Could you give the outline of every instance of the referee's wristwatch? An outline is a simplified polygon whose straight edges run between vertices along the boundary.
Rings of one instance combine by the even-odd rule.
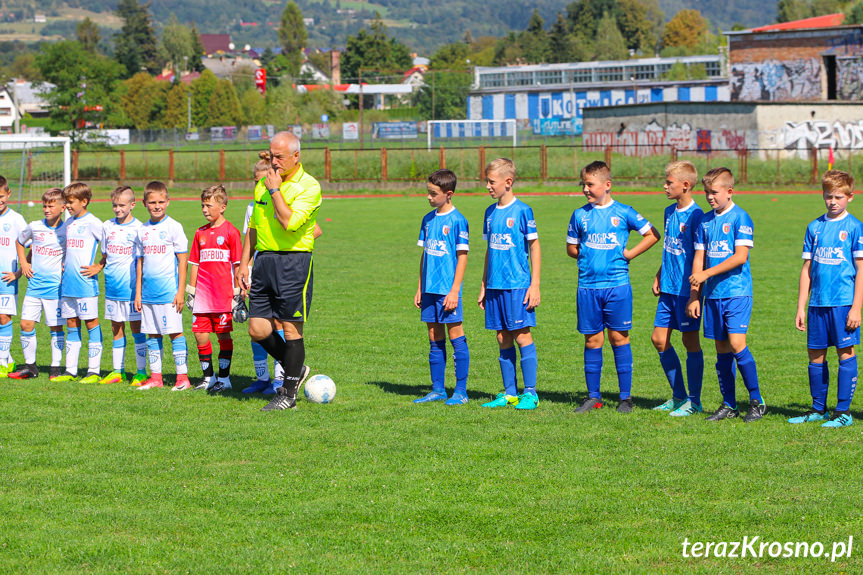
[[[272,189],[268,189],[268,192],[271,197],[274,193],[275,193],[279,191],[279,188],[276,188]]]

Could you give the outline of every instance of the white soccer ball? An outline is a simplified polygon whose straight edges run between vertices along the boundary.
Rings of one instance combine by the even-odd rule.
[[[325,375],[319,374],[313,376],[306,381],[304,385],[304,395],[306,399],[314,403],[325,404],[333,401],[336,394],[336,386],[332,379]]]
[[[27,204],[28,207],[34,207],[35,205],[36,204],[32,201],[28,201]]]

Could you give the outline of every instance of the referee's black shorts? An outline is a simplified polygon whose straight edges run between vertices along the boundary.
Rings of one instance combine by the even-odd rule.
[[[251,284],[249,292],[249,317],[273,319],[291,322],[305,322],[310,309],[313,289],[312,252],[285,252],[263,251],[256,255],[252,269]]]

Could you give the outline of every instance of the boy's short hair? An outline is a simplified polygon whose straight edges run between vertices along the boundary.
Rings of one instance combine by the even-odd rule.
[[[166,184],[160,181],[151,181],[146,185],[144,195],[144,201],[146,202],[149,196],[154,193],[162,193],[166,195],[166,199],[168,196],[168,190]]]
[[[68,203],[70,198],[81,200],[85,200],[89,203],[92,198],[92,190],[88,185],[82,182],[74,182],[63,188],[63,194],[64,200]]]
[[[682,160],[680,161],[675,161],[668,164],[665,169],[666,176],[674,176],[682,181],[689,182],[691,188],[694,188],[698,182],[697,170],[694,164],[689,161]]]
[[[111,192],[110,196],[111,202],[117,201],[124,193],[128,192],[132,193],[133,199],[135,199],[134,192],[131,187],[123,185],[117,187]]]
[[[0,175],[0,193],[9,193],[9,188],[7,179],[4,176]]]
[[[711,188],[716,185],[720,185],[729,188],[733,188],[735,182],[734,177],[730,169],[726,167],[719,167],[709,170],[702,179],[702,183],[705,189]]]
[[[580,176],[582,180],[589,175],[593,175],[601,177],[608,181],[611,181],[611,171],[608,165],[603,161],[594,161],[583,167],[580,173]]]
[[[212,199],[226,206],[228,202],[228,196],[224,187],[220,183],[207,188],[202,191],[201,198],[202,202]]]
[[[516,177],[516,168],[513,161],[507,158],[502,157],[492,160],[486,167],[486,174],[493,173],[506,177],[511,177],[514,181]]]
[[[271,157],[269,151],[262,151],[258,153],[259,159],[254,166],[253,171],[256,172],[263,171],[267,171],[271,166]]]
[[[444,192],[454,192],[456,188],[457,180],[455,173],[447,169],[440,169],[430,174],[427,181],[429,183],[438,187]]]
[[[63,189],[55,187],[54,188],[50,188],[43,193],[41,200],[44,203],[52,202],[55,201],[65,203],[65,197],[64,199]]]
[[[841,170],[831,169],[824,173],[821,184],[823,193],[833,192],[834,193],[840,193],[850,198],[853,197],[853,192],[855,181],[853,176],[849,173]]]

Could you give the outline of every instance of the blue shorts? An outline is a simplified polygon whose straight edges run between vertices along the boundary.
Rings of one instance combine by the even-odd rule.
[[[524,302],[528,289],[497,290],[493,289],[487,289],[485,295],[485,328],[491,330],[517,331],[524,328],[536,326],[535,310],[528,311]]]
[[[444,324],[459,323],[463,321],[463,312],[461,295],[459,298],[457,307],[451,311],[445,311],[443,305],[446,295],[423,293],[421,301],[421,321],[428,323],[439,323]]]
[[[633,295],[631,285],[628,284],[611,288],[577,288],[577,329],[581,334],[590,335],[598,333],[607,328],[617,331],[629,331],[632,327]]]
[[[735,333],[747,333],[751,317],[753,301],[752,297],[742,296],[729,298],[707,299],[703,303],[704,333],[705,338],[720,341],[728,339],[728,334]]]
[[[689,296],[680,296],[664,293],[660,293],[658,300],[654,324],[655,327],[668,328],[683,332],[698,331],[700,327],[700,318],[692,318],[687,315],[686,310],[689,299]]]
[[[829,307],[811,306],[808,310],[808,319],[807,345],[808,349],[826,349],[830,347],[841,349],[860,344],[860,328],[850,331],[846,330],[846,322],[851,306],[843,306]]]

